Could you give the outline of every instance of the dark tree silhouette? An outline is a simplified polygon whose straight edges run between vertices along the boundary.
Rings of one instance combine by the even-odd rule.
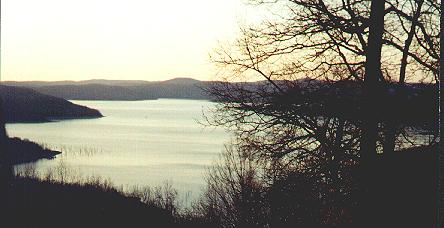
[[[356,193],[356,174],[361,174],[365,181],[359,183],[359,188],[368,188],[372,183],[364,174],[376,169],[378,163],[373,163],[380,153],[387,155],[397,151],[422,145],[434,145],[437,141],[437,127],[436,86],[423,84],[413,86],[407,82],[419,81],[426,83],[438,82],[439,52],[439,33],[438,20],[440,13],[439,2],[430,0],[376,1],[358,1],[293,0],[289,1],[250,1],[268,6],[273,15],[261,24],[245,26],[236,42],[222,47],[211,57],[220,68],[221,82],[215,83],[208,91],[219,102],[209,123],[225,126],[233,130],[239,140],[238,147],[267,165],[268,182],[280,181],[280,172],[302,173],[315,179],[318,186],[325,186],[326,193],[320,197],[333,206],[324,214],[331,214],[342,201]],[[265,80],[253,83],[229,83],[253,78]],[[430,111],[429,115],[410,110],[422,108]],[[430,139],[426,140],[418,131],[426,132]],[[364,172],[356,170],[359,164],[364,165]]]
[[[394,102],[377,109],[371,109],[373,113],[379,114],[386,108],[395,105],[401,98],[409,102],[402,86],[394,88],[386,83],[398,81],[400,85],[406,84],[406,77],[411,80],[421,80],[427,82],[437,81],[439,61],[439,37],[438,20],[440,13],[439,4],[435,1],[386,1],[379,23],[386,26],[374,26],[380,28],[378,45],[369,47],[370,23],[369,1],[322,1],[305,0],[301,1],[269,1],[278,6],[275,13],[279,15],[258,26],[252,25],[242,30],[243,34],[233,45],[219,49],[213,56],[214,61],[228,74],[221,77],[228,81],[232,79],[241,80],[253,75],[265,78],[275,94],[285,95],[294,85],[292,80],[303,77],[308,77],[313,79],[336,80],[351,79],[362,82],[367,74],[381,83],[378,93],[375,89],[370,89],[374,100],[388,99]],[[403,125],[396,120],[403,118],[403,113],[398,113],[389,119],[387,114],[379,127],[384,129],[384,149],[388,152],[393,151],[401,139],[396,137],[402,133]],[[365,50],[381,52],[379,60],[368,64],[370,72],[365,73],[367,55],[372,53]],[[375,152],[375,143],[370,143],[364,147]],[[245,97],[252,88],[247,88],[242,93]],[[266,1],[251,1],[255,3],[266,4]],[[242,86],[237,85],[229,90],[241,88]],[[369,113],[366,109],[362,114]],[[373,139],[376,134],[373,129]],[[395,79],[399,73],[399,80]],[[375,68],[376,75],[372,72]]]
[[[213,224],[217,227],[266,227],[268,223],[269,211],[265,196],[266,190],[261,178],[260,169],[263,167],[248,154],[231,146],[226,146],[221,160],[210,169],[206,177],[207,187],[201,200],[195,205],[195,209],[201,216],[207,220],[209,224]]]
[[[369,21],[369,32],[366,56],[363,95],[363,109],[365,116],[363,116],[362,135],[360,145],[360,150],[361,160],[360,162],[363,175],[362,179],[363,181],[362,186],[363,190],[361,198],[363,199],[361,203],[362,207],[360,213],[361,226],[368,225],[369,227],[374,224],[368,215],[376,208],[371,205],[374,202],[371,189],[374,188],[375,183],[372,182],[371,174],[375,166],[376,155],[377,150],[376,147],[378,131],[378,123],[375,113],[378,112],[378,98],[380,95],[380,80],[383,78],[381,70],[381,62],[382,42],[384,27],[384,10],[385,1],[372,0]]]
[[[269,80],[288,79],[299,77],[338,79],[352,78],[359,81],[363,80],[369,37],[370,1],[295,0],[283,1],[269,1],[251,0],[252,3],[273,5],[272,11],[275,15],[258,26],[252,25],[242,30],[243,34],[234,45],[224,49],[220,49],[213,57],[216,62],[224,66],[228,66],[240,73],[247,71],[253,71]],[[384,80],[405,82],[414,79],[422,79],[426,81],[438,81],[439,65],[439,26],[440,6],[439,1],[429,0],[422,1],[414,0],[405,0],[401,1],[385,1],[384,16],[384,27],[382,41],[382,48],[381,67]]]

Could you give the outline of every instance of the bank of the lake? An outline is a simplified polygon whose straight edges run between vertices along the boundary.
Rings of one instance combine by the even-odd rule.
[[[5,156],[5,160],[8,164],[15,165],[26,163],[35,162],[41,159],[54,159],[57,155],[61,154],[61,152],[42,147],[42,146],[36,143],[32,142],[28,140],[24,140],[16,137],[12,138],[5,138],[5,144],[3,149],[7,152],[3,155]]]

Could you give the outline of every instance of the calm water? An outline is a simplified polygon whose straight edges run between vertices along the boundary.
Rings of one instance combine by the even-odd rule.
[[[229,140],[229,134],[222,129],[205,127],[197,122],[203,120],[202,111],[212,107],[213,103],[206,101],[166,99],[144,101],[71,101],[73,102],[100,110],[105,117],[97,119],[69,120],[46,123],[6,124],[9,135],[29,139],[56,150],[61,150],[64,154],[52,160],[41,160],[36,163],[37,170],[43,172],[62,163],[85,176],[97,175],[109,179],[117,186],[129,187],[135,185],[141,186],[145,185],[156,186],[168,181],[183,194],[192,192],[190,198],[195,198],[205,186],[203,177],[206,170],[218,157],[223,148],[223,144]]]

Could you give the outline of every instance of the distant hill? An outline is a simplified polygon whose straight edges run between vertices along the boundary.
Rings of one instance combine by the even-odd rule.
[[[32,122],[49,121],[53,119],[65,119],[88,118],[93,118],[102,117],[102,114],[97,110],[83,106],[77,105],[63,99],[40,93],[28,88],[8,86],[0,85],[0,96],[3,102],[3,109],[5,113],[5,122]]]
[[[167,80],[162,82],[162,83],[167,84],[186,85],[192,85],[202,83],[201,81],[195,79],[189,78],[175,78],[173,79]]]
[[[29,87],[41,93],[65,99],[70,100],[132,100],[151,99],[155,99],[155,97],[148,95],[143,98],[139,95],[131,88],[124,86],[117,86],[101,84],[84,84],[80,85],[57,85],[34,87]]]
[[[275,88],[265,81],[228,83],[207,81],[201,81],[189,78],[174,78],[174,79],[158,82],[118,80],[105,80],[99,79],[76,82],[67,81],[53,82],[4,82],[4,84],[12,84],[30,87],[42,93],[67,99],[90,100],[142,100],[164,98],[204,99],[222,102],[231,102],[231,96],[220,96],[216,93],[211,97],[203,91],[207,88],[214,86],[213,89],[219,87],[223,91],[236,92],[238,86],[251,91],[259,90],[271,92]],[[360,107],[362,103],[362,83],[354,81],[329,82],[320,80],[299,79],[293,81],[277,80],[273,82],[285,89],[287,93],[281,94],[277,93],[275,98],[278,103],[288,102],[294,105],[298,103],[305,104],[305,113],[341,116],[348,118],[359,118]],[[438,112],[437,106],[438,90],[436,85],[419,83],[408,83],[403,86],[392,83],[386,83],[379,90],[379,112],[381,116],[394,120],[402,118],[406,121],[413,122],[421,121],[434,123]],[[411,106],[418,110],[429,110],[426,112],[411,112]]]
[[[197,99],[209,99],[202,89],[209,83],[189,78],[176,78],[171,80],[156,82],[145,81],[115,80],[109,80],[97,79],[77,82],[73,81],[44,82],[40,81],[18,82],[12,81],[2,82],[3,85],[18,86],[31,88],[38,92],[49,95],[69,100],[146,100],[162,98]]]

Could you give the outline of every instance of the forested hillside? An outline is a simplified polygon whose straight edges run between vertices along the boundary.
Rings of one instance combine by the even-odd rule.
[[[102,117],[102,114],[97,110],[75,104],[66,100],[52,96],[43,94],[40,93],[28,88],[15,87],[0,85],[0,96],[3,102],[3,107],[5,119],[6,122],[33,122],[48,121],[56,119],[94,118]]]

